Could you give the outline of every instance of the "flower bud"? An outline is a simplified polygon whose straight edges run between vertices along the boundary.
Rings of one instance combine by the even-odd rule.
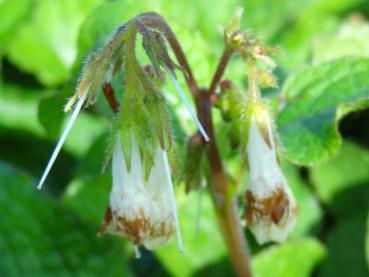
[[[247,147],[247,152],[249,167],[249,178],[248,187],[246,193],[247,207],[246,216],[247,224],[260,244],[270,241],[280,242],[284,241],[295,224],[297,211],[296,202],[292,193],[282,172],[277,158],[270,117],[266,109],[258,119],[258,113],[251,113],[250,117]]]
[[[122,235],[136,245],[143,244],[146,248],[151,250],[165,245],[171,241],[174,233],[177,228],[176,224],[177,216],[171,200],[172,195],[170,191],[167,184],[165,160],[162,150],[159,145],[154,158],[154,163],[149,173],[149,177],[145,180],[145,172],[138,146],[134,139],[132,140],[131,165],[129,171],[123,155],[120,139],[118,134],[115,144],[112,161],[113,182],[108,211],[105,217],[105,222],[102,230],[101,235],[105,232],[116,235]]]

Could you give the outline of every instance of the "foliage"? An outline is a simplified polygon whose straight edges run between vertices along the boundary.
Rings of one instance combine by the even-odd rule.
[[[238,5],[245,5],[245,16],[242,23],[272,45],[280,45],[286,54],[276,57],[280,88],[265,89],[261,92],[269,99],[279,137],[282,167],[297,200],[300,212],[296,227],[286,244],[259,247],[247,233],[253,258],[252,267],[256,276],[364,276],[369,274],[369,144],[368,121],[369,91],[368,28],[369,4],[364,0],[314,1],[218,1],[121,0],[117,1],[89,0],[78,1],[66,0],[2,0],[0,4],[0,55],[1,59],[0,102],[0,244],[0,276],[44,275],[111,276],[147,275],[149,271],[155,276],[221,276],[234,274],[218,226],[210,197],[200,185],[199,191],[185,194],[183,182],[176,182],[176,192],[185,250],[182,256],[178,251],[175,242],[153,253],[143,252],[142,260],[134,261],[132,248],[121,239],[114,237],[97,238],[108,200],[111,181],[110,172],[100,174],[113,116],[102,96],[93,107],[80,115],[47,182],[45,191],[39,192],[35,190],[37,180],[60,133],[65,117],[62,111],[67,99],[73,95],[83,62],[91,53],[101,49],[119,26],[141,12],[156,11],[166,19],[178,38],[200,85],[208,85],[223,47],[223,41],[216,29],[219,24],[226,25]],[[187,138],[194,133],[195,127],[182,102],[169,83],[163,87],[164,95],[170,107],[168,114],[174,130],[174,140],[178,148],[178,168],[183,168]],[[214,110],[218,143],[228,172],[232,181],[241,180],[239,190],[244,192],[247,179],[246,165],[241,161],[239,150],[229,143],[232,126],[222,121],[221,112]],[[230,79],[245,92],[246,68],[236,55],[225,73],[225,79]],[[149,62],[143,51],[137,50],[138,61]],[[185,79],[178,73],[179,82],[185,89]]]

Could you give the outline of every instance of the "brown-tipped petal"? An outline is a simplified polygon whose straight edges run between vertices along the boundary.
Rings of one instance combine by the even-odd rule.
[[[170,242],[176,229],[176,212],[173,208],[171,200],[171,194],[167,187],[166,180],[165,166],[162,154],[162,150],[158,148],[155,158],[155,162],[150,172],[148,179],[145,179],[144,172],[144,166],[142,163],[138,147],[134,139],[132,144],[131,167],[129,172],[123,156],[122,148],[119,135],[114,148],[112,165],[113,169],[113,185],[110,197],[110,202],[109,207],[111,211],[111,215],[106,218],[103,230],[107,233],[123,236],[136,245],[142,245],[151,250],[165,245]]]
[[[253,233],[260,244],[270,241],[281,242],[285,240],[295,224],[297,213],[296,202],[278,163],[271,126],[266,122],[267,126],[263,130],[268,137],[267,141],[262,134],[255,119],[252,116],[250,125],[249,138],[247,148],[249,167],[249,180],[246,194],[247,206],[247,210],[245,215],[248,226]]]

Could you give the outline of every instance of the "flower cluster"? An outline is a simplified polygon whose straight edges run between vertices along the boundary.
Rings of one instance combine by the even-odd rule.
[[[104,165],[112,160],[112,188],[109,201],[100,235],[109,234],[120,235],[132,242],[137,250],[140,245],[152,250],[169,243],[177,231],[179,249],[183,249],[171,175],[171,165],[167,157],[173,152],[172,133],[166,101],[161,89],[167,75],[173,83],[198,128],[199,132],[190,140],[188,153],[192,156],[187,165],[188,175],[186,180],[189,184],[199,179],[199,165],[204,149],[203,140],[198,138],[200,133],[205,141],[210,140],[176,79],[174,71],[178,66],[171,60],[167,51],[165,37],[153,24],[154,20],[151,13],[138,16],[119,28],[107,45],[100,51],[91,55],[86,64],[74,95],[65,107],[66,112],[74,109],[49,161],[38,185],[40,190],[48,174],[79,113],[84,105],[91,105],[97,100],[97,94],[102,88],[115,114],[113,121],[111,137]],[[237,146],[241,144],[244,156],[248,160],[249,172],[249,179],[245,195],[247,206],[245,216],[247,224],[260,244],[270,241],[280,242],[285,240],[295,224],[297,211],[296,202],[281,169],[277,154],[276,137],[271,114],[259,91],[259,87],[276,87],[277,81],[271,70],[260,69],[257,63],[261,61],[272,69],[276,63],[268,56],[279,50],[264,45],[257,39],[251,39],[251,31],[241,32],[239,26],[241,13],[238,12],[228,28],[224,29],[224,38],[229,51],[238,53],[247,63],[248,89],[247,95],[235,88],[231,82],[220,83],[221,93],[217,97],[216,106],[222,109],[222,116],[227,121],[231,121],[233,146]],[[136,56],[136,43],[138,34],[142,36],[142,45],[152,65],[142,67]],[[114,96],[115,89],[120,94],[119,101]],[[188,185],[187,190],[197,186]]]
[[[242,11],[240,10],[233,19],[229,27],[224,29],[225,46],[237,52],[245,62],[247,67],[248,87],[247,94],[235,87],[231,81],[221,81],[221,91],[218,97],[216,105],[221,109],[224,120],[231,123],[229,135],[231,144],[235,149],[240,143],[245,158],[248,162],[249,172],[249,178],[245,195],[246,205],[247,205],[245,215],[247,226],[253,233],[260,244],[270,241],[281,242],[285,240],[295,224],[297,211],[296,201],[288,185],[280,166],[277,154],[277,142],[271,113],[260,92],[260,88],[277,87],[277,80],[272,71],[276,65],[271,56],[280,52],[280,48],[273,48],[264,44],[257,38],[253,38],[250,30],[243,32],[239,28]]]
[[[107,151],[107,161],[112,160],[112,188],[103,226],[99,234],[102,235],[106,233],[123,236],[132,242],[135,246],[142,245],[151,250],[166,245],[177,231],[179,248],[182,252],[182,244],[169,162],[168,155],[172,147],[172,134],[166,101],[160,90],[160,86],[164,80],[164,69],[180,95],[204,138],[207,142],[208,138],[206,133],[176,80],[173,70],[177,67],[170,59],[161,33],[145,24],[145,20],[150,14],[145,16],[138,16],[117,30],[110,42],[100,52],[92,54],[88,60],[84,69],[75,94],[67,104],[65,110],[69,111],[74,107],[72,114],[64,130],[50,159],[38,185],[40,190],[81,109],[85,104],[90,105],[96,101],[96,95],[102,86],[116,115],[113,121],[113,125],[110,144]],[[135,55],[137,34],[142,34],[143,46],[153,66],[142,68]],[[115,78],[119,80],[121,85],[117,90],[123,94],[120,104],[114,97],[114,87],[109,83],[114,83]]]

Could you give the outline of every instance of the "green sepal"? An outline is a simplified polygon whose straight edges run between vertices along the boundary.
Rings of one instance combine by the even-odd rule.
[[[93,105],[96,101],[96,95],[99,90],[100,92],[104,80],[110,79],[114,73],[117,73],[120,68],[119,63],[124,63],[124,55],[121,54],[124,52],[123,42],[131,35],[125,31],[133,29],[124,25],[115,33],[113,37],[105,47],[99,51],[88,56],[86,60],[74,95],[67,104],[64,111],[70,111],[77,99],[81,97],[84,92],[88,89],[87,105]],[[133,25],[131,24],[127,26]]]
[[[138,28],[142,36],[142,45],[144,49],[154,68],[155,73],[157,78],[163,79],[163,75],[160,68],[160,65],[168,67],[170,70],[174,71],[174,69],[179,68],[171,59],[168,53],[166,44],[163,36],[161,32],[157,30],[149,28],[141,24],[138,24]]]
[[[238,147],[242,140],[244,127],[245,123],[245,116],[247,109],[248,101],[246,93],[229,81],[224,81],[221,85],[221,92],[219,95],[219,99],[217,102],[217,107],[221,109],[222,118],[226,121],[230,123],[230,128],[228,134],[231,146],[234,149]]]
[[[184,180],[186,193],[188,193],[193,190],[197,190],[201,186],[202,176],[201,167],[202,169],[202,162],[205,150],[206,145],[203,144],[201,134],[197,133],[188,140],[187,147],[185,163],[183,173],[182,179]]]
[[[273,135],[274,132],[274,125],[271,113],[268,104],[261,100],[259,101],[249,101],[245,108],[241,117],[242,122],[241,125],[241,135],[242,153],[246,156],[248,140],[249,140],[249,134],[251,119],[254,118],[261,134],[266,142],[270,147],[272,144],[271,139],[275,140],[275,135],[270,138],[268,128],[270,128]],[[275,144],[275,141],[272,143]]]
[[[233,84],[231,81],[224,81],[223,84],[225,85],[221,85],[221,92],[219,95],[219,99],[217,105],[221,110],[223,119],[226,121],[239,121],[245,106],[247,105],[247,98],[246,93]]]
[[[123,73],[124,92],[119,112],[114,121],[111,142],[108,147],[105,165],[110,158],[114,148],[114,144],[118,133],[121,140],[122,149],[128,170],[130,171],[133,140],[137,143],[147,179],[153,164],[156,152],[159,147],[167,151],[170,149],[172,142],[172,135],[167,107],[165,100],[158,87],[149,74],[143,70],[138,61],[135,53],[137,32],[139,31],[143,34],[144,44],[146,48],[150,48],[151,57],[149,56],[153,64],[155,70],[159,70],[159,64],[168,66],[170,69],[174,67],[167,53],[164,41],[160,33],[148,29],[137,20],[132,20],[117,31],[114,37],[104,49],[110,46],[115,52],[106,50],[109,54],[111,58],[109,67],[103,68],[101,72],[113,75],[118,72]],[[118,47],[118,42],[120,42],[121,47]],[[124,64],[119,64],[121,60]]]

